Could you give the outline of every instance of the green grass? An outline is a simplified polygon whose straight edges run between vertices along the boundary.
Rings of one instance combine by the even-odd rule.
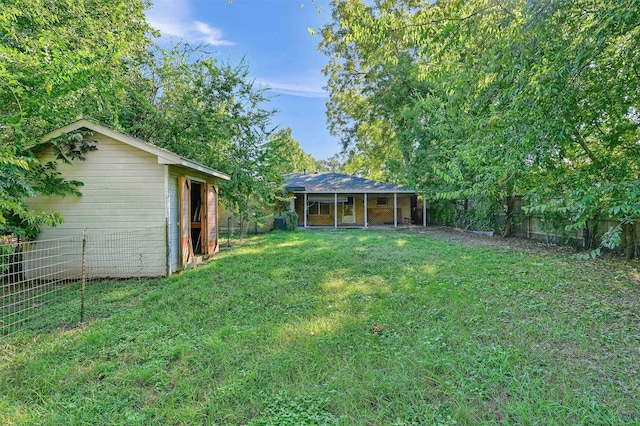
[[[67,328],[30,330],[0,341],[0,424],[102,424],[335,425],[598,424],[640,424],[640,293],[637,270],[625,264],[587,262],[549,253],[535,254],[503,249],[469,248],[400,231],[356,231],[279,233],[248,238],[242,246],[223,252],[209,264],[165,280],[99,283],[89,290],[86,326],[73,325],[77,300],[51,307],[47,317],[69,316]]]

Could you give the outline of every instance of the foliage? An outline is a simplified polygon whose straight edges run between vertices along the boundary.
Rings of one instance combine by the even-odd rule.
[[[316,163],[316,167],[317,171],[323,172],[342,173],[348,173],[345,167],[345,160],[341,154],[335,154],[327,159],[317,160]]]
[[[88,286],[86,295],[87,324],[78,325],[79,291],[69,292],[67,303],[42,305],[40,318],[25,330],[0,342],[0,424],[256,424],[297,419],[348,425],[475,424],[637,424],[640,401],[640,356],[636,338],[639,302],[635,264],[619,262],[585,262],[556,253],[469,246],[475,239],[458,244],[438,239],[437,234],[366,230],[275,233],[248,238],[243,246],[223,250],[216,260],[167,279],[101,282]],[[597,366],[597,375],[584,365]]]
[[[2,143],[21,147],[50,130],[65,125],[82,114],[94,115],[98,119],[112,115],[117,108],[124,90],[123,75],[129,62],[144,54],[150,43],[149,36],[151,29],[145,21],[144,11],[150,4],[145,0],[89,0],[67,1],[37,0],[6,0],[0,12],[0,79],[0,118]]]
[[[285,391],[281,391],[274,396],[261,393],[264,400],[265,407],[256,420],[249,422],[250,426],[300,426],[307,425],[312,426],[332,425],[336,424],[336,419],[327,408],[331,399],[327,398],[317,400],[312,397],[304,395],[302,396],[292,397]]]
[[[334,2],[332,12],[334,21],[321,29],[323,40],[318,47],[330,57],[325,73],[329,78],[330,100],[327,110],[332,131],[341,136],[359,167],[430,193],[433,199],[464,199],[482,196],[498,206],[513,196],[526,195],[529,212],[543,213],[557,210],[570,220],[569,229],[583,227],[586,223],[606,216],[624,223],[636,223],[640,217],[640,200],[637,191],[640,174],[640,102],[637,40],[640,29],[640,2],[634,0],[612,2],[597,0],[533,2],[522,0],[495,2],[490,0],[454,1],[401,0],[368,4],[358,0]]]
[[[54,163],[42,164],[25,149],[39,137],[53,129],[67,124],[82,115],[90,115],[112,123],[126,89],[125,74],[130,61],[144,54],[149,42],[150,28],[144,19],[144,11],[150,4],[145,0],[89,0],[67,1],[37,0],[6,0],[0,9],[0,194],[0,232],[15,232],[32,235],[41,224],[54,225],[62,220],[57,214],[31,211],[25,203],[25,198],[40,193],[44,194],[72,192],[77,183],[66,183],[57,176]]]
[[[283,211],[282,216],[286,218],[287,225],[287,229],[290,231],[296,230],[298,224],[299,218],[299,216],[295,210],[288,210],[284,212]]]
[[[431,221],[437,224],[449,226],[458,226],[461,218],[461,213],[456,202],[447,200],[442,200],[431,204],[431,208],[433,211]]]
[[[286,128],[275,132],[271,135],[268,147],[271,167],[274,168],[274,173],[281,175],[292,173],[307,171],[311,172],[317,170],[316,160],[302,149],[299,143],[293,136],[290,128]]]
[[[496,204],[493,200],[484,198],[478,198],[473,200],[473,202],[469,208],[465,213],[463,219],[465,228],[468,229],[484,231],[498,231],[501,227],[499,222],[498,213],[502,210],[501,206]]]

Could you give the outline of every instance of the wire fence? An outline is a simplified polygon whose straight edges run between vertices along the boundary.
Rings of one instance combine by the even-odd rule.
[[[85,231],[76,236],[50,240],[22,241],[17,238],[5,238],[0,244],[0,338],[16,333],[44,313],[44,306],[50,306],[63,299],[73,298],[78,301],[78,321],[84,321],[85,311],[84,301],[87,284],[97,280],[118,279],[164,275],[166,271],[165,229],[151,228],[108,234],[92,233]]]

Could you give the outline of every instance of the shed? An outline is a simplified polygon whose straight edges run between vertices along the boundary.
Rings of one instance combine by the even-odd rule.
[[[89,269],[94,277],[136,277],[165,276],[185,268],[198,259],[215,254],[218,250],[218,181],[229,180],[229,176],[146,142],[93,122],[82,119],[45,135],[33,149],[39,159],[43,162],[55,160],[54,150],[50,141],[63,134],[81,130],[91,132],[85,139],[96,145],[97,150],[86,153],[84,161],[73,161],[69,164],[58,162],[58,170],[64,179],[82,181],[81,197],[40,196],[29,200],[30,207],[39,210],[60,212],[65,222],[55,227],[43,227],[38,237],[38,241],[76,238],[86,230],[91,249],[103,254],[94,258]],[[135,245],[136,249],[127,251],[127,244]]]
[[[299,217],[298,225],[307,228],[312,226],[347,227],[391,226],[396,227],[400,225],[426,225],[426,214],[424,201],[420,209],[417,193],[412,189],[399,185],[344,174],[327,172],[302,172],[285,175],[285,188],[292,197],[292,210],[296,211]]]

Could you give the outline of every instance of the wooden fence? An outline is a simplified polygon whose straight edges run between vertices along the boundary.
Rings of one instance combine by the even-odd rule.
[[[602,236],[611,229],[621,224],[617,221],[609,220],[587,223],[589,229],[565,230],[569,222],[560,218],[555,220],[536,214],[526,215],[522,208],[525,203],[523,199],[516,199],[512,218],[511,235],[513,237],[540,241],[548,244],[569,245],[581,250],[588,250],[597,248],[601,243]],[[474,208],[473,200],[458,200],[460,201],[444,202],[430,208],[428,212],[429,224],[453,226],[475,230],[487,231],[490,229],[474,229],[465,222],[465,215]],[[640,257],[640,225],[635,224],[632,231],[634,236],[633,240],[632,257]],[[498,229],[504,229],[506,218],[505,212],[497,212],[494,219]],[[614,250],[621,251],[626,248],[624,239],[621,245]]]

